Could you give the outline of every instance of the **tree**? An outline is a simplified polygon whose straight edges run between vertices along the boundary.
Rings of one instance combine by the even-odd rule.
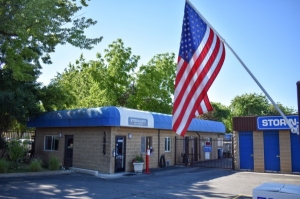
[[[104,59],[107,64],[106,69],[106,75],[105,82],[101,82],[105,85],[106,89],[105,95],[109,98],[112,104],[110,105],[129,107],[127,103],[130,95],[132,95],[135,78],[134,72],[137,67],[140,56],[132,55],[131,48],[125,48],[122,40],[119,39],[108,46],[108,49],[105,49]]]
[[[43,108],[47,111],[67,109],[74,108],[84,108],[91,107],[102,106],[106,103],[102,103],[105,97],[103,93],[104,88],[100,88],[102,84],[103,79],[100,77],[105,77],[105,70],[103,70],[103,65],[101,59],[96,61],[92,61],[86,62],[82,54],[79,59],[73,64],[69,64],[69,66],[65,69],[63,73],[59,73],[51,80],[50,84],[42,89],[42,102]],[[94,81],[94,77],[99,79],[100,83]]]
[[[232,121],[231,113],[229,107],[226,106],[221,104],[222,103],[211,102],[212,108],[213,106],[213,111],[211,111],[207,113],[200,115],[199,118],[202,119],[215,121],[219,121],[224,123],[226,127],[226,132],[232,132],[232,124],[231,119]]]
[[[39,92],[40,84],[35,81],[29,81],[15,80],[13,77],[13,73],[11,69],[4,67],[6,68],[0,69],[0,134],[3,130],[7,130],[11,128],[13,124],[19,124],[19,131],[24,131],[24,125],[27,122],[28,118],[36,116],[40,112],[39,103]],[[38,74],[38,71],[31,71],[30,76],[37,78]]]
[[[137,74],[137,78],[135,87],[136,91],[133,102],[136,104],[136,108],[140,110],[145,110],[158,112],[162,113],[171,114],[172,110],[172,96],[174,92],[174,84],[176,73],[175,53],[166,53],[164,54],[159,54],[155,56],[145,65],[141,66]]]
[[[126,47],[120,38],[108,46],[103,57],[97,53],[97,60],[86,61],[82,55],[74,64],[70,64],[61,74],[58,73],[49,86],[45,90],[44,94],[43,105],[46,110],[57,110],[59,104],[61,108],[74,108],[108,106],[118,106],[164,113],[171,113],[172,109],[172,95],[174,91],[174,84],[176,65],[174,62],[175,55],[170,53],[156,55],[145,65],[141,66],[135,73],[140,56],[132,55],[131,48]],[[50,99],[45,96],[52,96]],[[68,97],[63,95],[70,95]]]
[[[55,104],[61,104],[67,108],[82,108],[104,106],[120,106],[132,108],[128,103],[129,96],[133,95],[132,88],[135,76],[134,70],[137,68],[139,57],[131,54],[131,48],[125,48],[121,39],[118,39],[108,46],[108,49],[105,49],[104,59],[98,52],[97,56],[97,60],[86,61],[82,54],[75,64],[71,64],[65,69],[63,73],[57,75],[52,81],[48,88],[59,93],[64,93],[70,95],[69,100],[66,101],[66,97],[56,98],[58,101],[45,99],[46,105],[54,110],[58,108]],[[45,88],[45,93],[47,93],[47,87]]]
[[[280,115],[280,114],[276,108],[268,101],[266,96],[261,94],[259,95],[255,93],[251,93],[249,94],[244,94],[240,96],[236,96],[231,102],[230,108],[233,116],[251,116],[270,115]],[[296,114],[296,110],[292,108],[289,108],[284,106],[280,103],[278,101],[277,105],[280,109],[285,115]]]
[[[84,34],[84,30],[90,26],[96,24],[96,21],[82,17],[80,18],[75,15],[82,9],[82,6],[87,6],[86,0],[81,0],[79,6],[75,2],[75,0],[13,0],[0,0],[0,68],[4,66],[12,70],[13,78],[20,80],[25,80],[34,79],[28,71],[37,70],[41,68],[40,59],[46,64],[51,64],[51,60],[50,53],[55,52],[55,47],[59,44],[64,44],[68,43],[76,47],[83,49],[90,49],[102,40],[102,37],[93,39],[87,38]]]
[[[277,105],[282,112],[286,115],[298,114],[297,113],[297,111],[295,109],[284,106],[280,103],[278,101]],[[268,115],[280,115],[280,114],[273,104],[270,104],[268,108],[267,116]]]
[[[266,115],[268,112],[269,103],[265,95],[253,93],[249,93],[251,94],[244,94],[240,96],[236,96],[231,102],[230,108],[233,116],[251,116],[262,115]]]

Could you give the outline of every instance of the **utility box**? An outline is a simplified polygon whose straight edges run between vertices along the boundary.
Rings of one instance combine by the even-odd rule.
[[[253,197],[251,198],[256,199],[299,199],[300,197],[300,186],[288,184],[274,183],[263,183],[263,184],[253,189]]]

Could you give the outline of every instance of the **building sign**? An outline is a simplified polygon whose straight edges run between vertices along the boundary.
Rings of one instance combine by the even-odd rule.
[[[212,147],[210,146],[204,146],[204,152],[211,152],[212,151]]]
[[[148,121],[147,119],[139,118],[128,117],[128,125],[141,126],[148,126]]]
[[[262,117],[257,117],[257,129],[260,130],[286,130],[290,129],[288,125],[286,123],[282,116],[260,116]],[[291,122],[292,126],[296,127],[297,129],[299,126],[299,117],[295,115],[296,116],[287,116],[287,119]]]
[[[231,141],[232,139],[232,134],[225,134],[224,137],[224,141]]]

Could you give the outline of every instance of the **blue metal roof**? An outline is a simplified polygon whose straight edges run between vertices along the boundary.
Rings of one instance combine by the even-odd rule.
[[[56,111],[44,113],[38,117],[31,120],[27,122],[27,127],[35,127],[39,128],[44,127],[80,127],[103,126],[121,126],[143,128],[150,128],[159,129],[172,130],[172,115],[150,112],[136,110],[132,109],[117,107],[109,106],[111,107],[87,108],[77,109]],[[206,132],[225,133],[225,125],[221,122],[211,121],[198,119],[194,118],[189,126],[188,131]]]

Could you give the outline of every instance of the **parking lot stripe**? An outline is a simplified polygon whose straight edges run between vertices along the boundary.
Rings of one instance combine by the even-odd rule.
[[[233,198],[234,199],[252,199],[252,195],[247,195],[239,194],[239,195]]]

